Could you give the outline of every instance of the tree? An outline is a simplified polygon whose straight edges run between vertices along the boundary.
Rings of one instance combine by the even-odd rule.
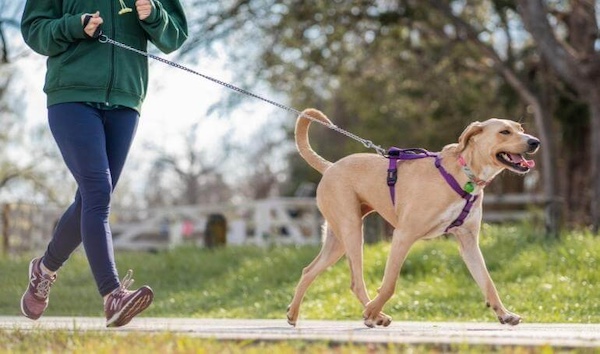
[[[10,1],[0,0],[0,65],[9,63],[10,60],[15,57],[13,51],[17,51],[18,46],[12,43],[8,40],[10,36],[6,34],[11,33],[11,30],[19,28],[19,24],[18,17],[21,12],[23,3],[19,1]]]
[[[234,148],[234,154],[245,161],[243,164],[236,163],[228,170],[239,172],[232,177],[239,182],[233,183],[232,188],[236,196],[240,196],[250,200],[265,199],[271,197],[280,195],[282,181],[286,175],[286,170],[288,166],[287,158],[293,146],[284,134],[274,134],[273,125],[268,123],[253,136],[250,138],[251,142],[244,147],[240,146]]]
[[[597,232],[600,226],[600,86],[600,55],[598,46],[599,32],[597,17],[597,2],[590,0],[573,0],[566,6],[564,11],[547,6],[540,0],[527,1],[523,0],[518,0],[519,12],[541,55],[556,73],[575,90],[578,96],[587,106],[589,110],[589,173],[586,184],[590,186],[589,198],[584,199],[590,203],[590,222],[594,231]],[[550,24],[550,17],[559,20],[567,31],[558,31],[555,25]]]
[[[146,199],[148,206],[209,204],[223,202],[231,198],[231,190],[224,181],[220,167],[223,161],[229,154],[231,146],[224,146],[219,151],[220,156],[210,156],[197,145],[197,131],[199,124],[195,123],[185,135],[182,152],[170,152],[165,149],[155,145],[149,144],[148,149],[158,155],[154,160],[145,188]]]
[[[13,200],[25,198],[29,200],[47,200],[56,201],[61,199],[61,188],[51,188],[53,178],[47,174],[47,169],[51,169],[54,161],[58,160],[58,152],[43,141],[49,140],[48,135],[37,127],[29,127],[23,117],[24,108],[27,104],[26,88],[21,85],[21,72],[16,64],[17,61],[27,57],[28,52],[20,39],[19,24],[19,18],[24,2],[20,1],[0,1],[0,112],[2,127],[0,134],[0,197]],[[64,182],[59,184],[64,187]]]

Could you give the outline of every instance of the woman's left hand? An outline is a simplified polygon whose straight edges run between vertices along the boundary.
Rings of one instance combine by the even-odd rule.
[[[150,16],[152,12],[153,8],[153,3],[152,5],[151,0],[136,0],[135,4],[138,15],[139,20],[144,20]]]

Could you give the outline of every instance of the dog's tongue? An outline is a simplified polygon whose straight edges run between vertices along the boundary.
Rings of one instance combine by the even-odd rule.
[[[533,160],[529,160],[525,159],[520,155],[514,154],[510,154],[511,160],[514,162],[519,164],[524,167],[531,168],[535,167],[535,161]]]

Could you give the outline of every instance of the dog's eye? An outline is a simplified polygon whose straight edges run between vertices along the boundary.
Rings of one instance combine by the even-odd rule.
[[[505,135],[509,135],[512,133],[508,130],[503,130],[499,132],[501,133],[499,134]]]

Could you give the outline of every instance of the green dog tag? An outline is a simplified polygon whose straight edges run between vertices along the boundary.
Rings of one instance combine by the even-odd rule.
[[[475,187],[474,183],[470,181],[469,181],[464,185],[463,190],[466,191],[468,193],[472,193],[474,191]]]

